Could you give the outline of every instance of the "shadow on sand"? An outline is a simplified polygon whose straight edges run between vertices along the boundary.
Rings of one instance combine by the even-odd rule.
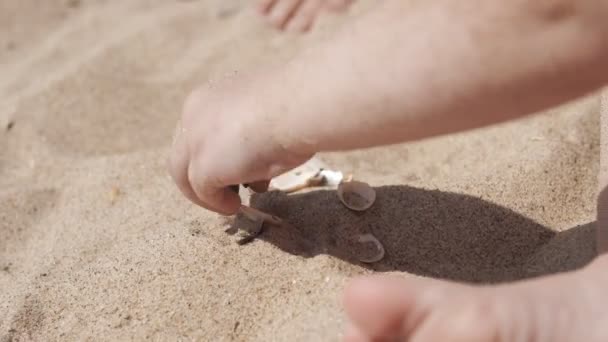
[[[254,195],[251,200],[252,206],[281,217],[293,226],[281,228],[268,226],[259,238],[291,254],[311,257],[321,254],[327,254],[378,271],[402,271],[436,278],[477,283],[493,283],[510,281],[579,268],[591,261],[594,256],[594,239],[593,224],[575,227],[561,233],[557,233],[509,209],[475,197],[460,194],[426,190],[405,186],[385,186],[376,188],[377,199],[372,208],[364,212],[353,212],[344,207],[338,199],[335,191],[324,190],[288,195],[277,192]],[[372,233],[383,244],[386,251],[385,259],[373,264],[362,264],[358,259],[377,253],[372,243],[362,244],[357,241],[358,234]],[[242,227],[245,218],[238,216],[233,225]]]

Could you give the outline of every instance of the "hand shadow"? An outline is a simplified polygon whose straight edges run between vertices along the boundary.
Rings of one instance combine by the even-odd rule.
[[[578,247],[568,245],[593,240],[593,230],[590,225],[574,228],[559,234],[527,218],[508,209],[472,196],[446,192],[426,190],[405,186],[385,186],[376,188],[377,198],[373,206],[364,212],[355,212],[348,209],[339,201],[335,191],[323,190],[288,195],[278,192],[252,195],[251,202],[252,206],[281,217],[291,225],[287,227],[267,226],[260,238],[289,253],[309,257],[324,253],[378,271],[400,271],[438,278],[477,283],[490,283],[511,281],[552,272],[563,271],[580,267],[593,259],[594,250],[578,254],[577,258],[569,258],[565,250]],[[372,264],[361,263],[359,259],[376,254],[377,250],[372,243],[358,243],[358,235],[372,233],[383,245],[386,252],[384,259]],[[237,216],[235,227],[243,226],[245,218]],[[556,251],[561,257],[552,259],[550,253]],[[534,263],[531,267],[528,261],[540,261]]]

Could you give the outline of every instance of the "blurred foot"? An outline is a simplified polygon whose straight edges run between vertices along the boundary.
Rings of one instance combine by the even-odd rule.
[[[258,0],[259,11],[269,20],[271,24],[279,29],[293,31],[304,32],[309,30],[317,17],[323,10],[330,10],[337,11],[346,9],[353,0]]]
[[[346,334],[345,341],[398,341],[421,342],[450,341],[467,342],[563,342],[580,341],[593,342],[608,341],[608,290],[608,260],[604,255],[584,269],[577,271],[504,285],[492,286],[473,286],[427,279],[407,279],[382,276],[358,279],[352,282],[345,292],[345,306],[352,325]]]

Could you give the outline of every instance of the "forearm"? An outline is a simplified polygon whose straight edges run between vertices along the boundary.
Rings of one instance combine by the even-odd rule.
[[[332,40],[313,47],[271,76],[264,106],[269,120],[274,123],[276,137],[287,149],[304,152],[330,151],[359,148],[410,141],[479,127],[519,117],[575,98],[595,89],[608,80],[608,36],[605,29],[606,6],[601,0],[493,1],[419,1],[415,4],[405,1],[384,0],[378,9],[346,28]]]

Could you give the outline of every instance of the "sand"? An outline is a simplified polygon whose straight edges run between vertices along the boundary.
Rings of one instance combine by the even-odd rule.
[[[375,272],[390,272],[408,277],[423,276],[477,283],[498,283],[573,269],[586,264],[593,258],[596,184],[599,163],[599,97],[594,95],[520,121],[466,133],[384,148],[320,156],[323,161],[377,187],[377,201],[371,209],[359,214],[341,206],[334,191],[324,190],[292,195],[268,194],[251,199],[254,204],[286,219],[293,228],[265,230],[260,238],[240,247],[237,236],[224,231],[243,220],[226,219],[193,206],[181,196],[164,169],[173,128],[185,96],[196,84],[267,60],[289,58],[303,45],[324,37],[350,17],[326,17],[310,36],[278,34],[263,24],[246,6],[248,1],[83,0],[79,1],[0,0],[0,341],[108,340],[337,341],[345,320],[340,301],[343,284],[353,276]],[[358,262],[374,253],[373,246],[357,243],[357,235],[372,233],[385,245],[386,257],[375,265]],[[354,16],[372,2],[363,2],[348,15]]]

